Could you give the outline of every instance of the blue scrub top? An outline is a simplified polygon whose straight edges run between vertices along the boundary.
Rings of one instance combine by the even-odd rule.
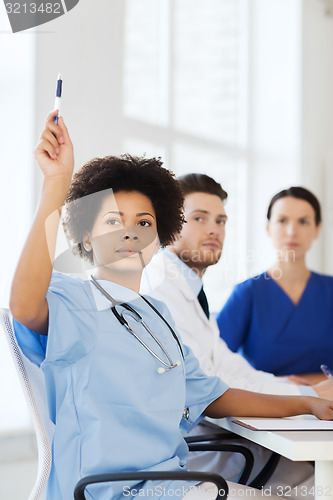
[[[241,352],[248,361],[257,369],[280,375],[298,374],[315,372],[319,372],[321,363],[333,367],[333,277],[312,272],[299,304],[295,305],[279,285],[266,272],[237,285],[219,314],[217,320],[221,336],[226,342],[231,350]]]
[[[14,321],[14,327],[18,342],[25,355],[43,369],[47,389],[50,418],[56,425],[52,447],[53,461],[48,487],[48,499],[68,499],[73,497],[74,486],[79,479],[86,475],[109,472],[145,470],[181,470],[185,468],[188,449],[179,429],[188,431],[194,426],[207,406],[229,388],[218,377],[208,377],[200,370],[198,362],[189,348],[183,345],[184,361],[177,343],[166,325],[138,294],[117,284],[102,280],[98,282],[115,298],[128,303],[141,315],[168,352],[173,362],[180,360],[182,365],[160,375],[157,370],[162,366],[116,319],[110,309],[110,303],[90,282],[54,273],[47,296],[49,307],[49,325],[48,336],[39,335]],[[124,495],[124,484],[113,483],[109,486],[95,486],[88,489],[88,498],[109,499]],[[129,313],[120,308],[131,327],[149,347],[164,360],[164,353],[144,328]],[[159,301],[149,299],[169,323],[174,327],[172,319],[166,307]],[[180,485],[176,482],[161,482],[160,485],[173,489]],[[139,488],[157,487],[147,482]],[[184,407],[190,409],[186,419],[183,415]],[[159,491],[155,497],[163,498]],[[126,489],[125,498],[130,495]],[[182,485],[189,488],[188,482]]]

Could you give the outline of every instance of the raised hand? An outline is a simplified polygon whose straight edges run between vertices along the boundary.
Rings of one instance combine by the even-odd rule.
[[[48,115],[46,123],[40,139],[35,149],[35,157],[45,178],[47,179],[55,177],[71,178],[74,165],[74,160],[73,147],[67,128],[64,123],[63,118],[59,116],[58,125],[54,123],[54,119],[57,114],[57,109]]]

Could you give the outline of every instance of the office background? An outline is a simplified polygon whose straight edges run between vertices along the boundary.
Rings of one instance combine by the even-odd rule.
[[[323,233],[311,252],[309,263],[314,270],[333,274],[333,91],[333,0],[114,0],[81,0],[72,11],[52,22],[21,33],[11,34],[3,3],[0,7],[0,46],[1,64],[0,97],[1,176],[0,193],[2,233],[0,304],[7,307],[11,278],[37,203],[41,180],[32,152],[48,112],[53,106],[56,76],[60,70],[63,76],[63,114],[70,131],[75,149],[76,169],[92,157],[126,152],[162,156],[165,166],[180,174],[194,171],[207,173],[220,181],[229,194],[226,209],[229,217],[224,254],[216,269],[208,271],[205,277],[207,293],[213,309],[218,310],[236,282],[263,271],[272,261],[275,254],[265,233],[265,210],[270,197],[284,187],[301,184],[315,192],[323,204]],[[30,424],[4,341],[0,338],[0,432],[3,440],[18,435],[30,442],[25,431]]]

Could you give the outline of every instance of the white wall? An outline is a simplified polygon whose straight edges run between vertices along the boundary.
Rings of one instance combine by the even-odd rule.
[[[248,114],[248,155],[247,246],[251,257],[244,274],[258,272],[270,264],[274,254],[265,232],[265,212],[270,197],[280,189],[294,184],[302,184],[313,190],[323,202],[325,227],[323,236],[313,249],[309,263],[317,270],[333,272],[330,256],[333,250],[331,233],[333,218],[327,180],[332,175],[332,100],[333,60],[329,47],[333,47],[333,20],[325,15],[323,1],[312,0],[247,0],[250,20],[248,90],[249,105]],[[52,23],[52,32],[37,34],[36,111],[36,136],[42,128],[44,116],[53,104],[53,93],[57,72],[62,71],[64,79],[63,111],[74,141],[77,166],[94,156],[121,152],[128,125],[122,113],[123,89],[120,75],[123,71],[123,33],[121,27],[124,14],[125,2],[121,0],[99,0],[97,8],[92,8],[90,0],[82,0],[71,12]],[[158,142],[160,132],[151,128],[152,137]],[[133,131],[138,130],[132,122]]]
[[[250,19],[249,95],[248,148],[249,153],[248,196],[248,249],[253,255],[246,272],[251,275],[261,272],[271,264],[275,253],[265,232],[266,212],[270,198],[281,189],[300,182],[300,150],[301,134],[299,117],[301,109],[301,0],[251,0]]]
[[[34,207],[33,190],[33,152],[34,134],[32,128],[34,117],[34,71],[33,56],[35,48],[34,39],[30,34],[12,34],[2,2],[0,8],[0,62],[1,68],[0,91],[0,169],[1,173],[0,192],[0,218],[1,222],[0,253],[0,307],[8,307],[10,288],[13,274],[30,225]],[[13,364],[10,357],[5,338],[1,334],[0,339],[0,437],[2,430],[10,428],[15,429],[30,426],[30,421]],[[5,498],[1,493],[0,485],[0,497]]]
[[[96,155],[101,156],[112,153],[117,154],[121,153],[121,141],[123,125],[121,119],[122,90],[119,76],[122,72],[122,25],[124,2],[120,0],[99,0],[93,3],[89,0],[81,0],[72,11],[39,29],[36,39],[36,138],[42,129],[46,115],[53,107],[56,78],[59,71],[63,74],[63,115],[70,130],[75,149],[76,168]]]
[[[333,202],[332,198],[333,178],[333,62],[332,54],[333,44],[333,18],[325,12],[324,1],[314,0],[251,0],[250,45],[249,76],[249,152],[248,210],[249,216],[248,248],[252,249],[255,257],[254,262],[249,264],[247,271],[251,274],[266,267],[275,256],[265,232],[265,213],[270,197],[281,189],[293,185],[304,185],[318,196],[323,208],[323,232],[309,254],[308,263],[314,270],[333,274]]]
[[[333,274],[333,203],[332,199],[333,191],[333,61],[332,53],[333,45],[333,16],[325,15],[324,2],[316,0],[304,0],[302,15],[302,111],[301,120],[302,132],[301,155],[301,175],[302,183],[317,194],[323,205],[323,232],[312,253],[310,262],[321,271]]]

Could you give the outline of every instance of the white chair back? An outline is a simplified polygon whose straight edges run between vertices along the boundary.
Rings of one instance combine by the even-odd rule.
[[[51,443],[54,430],[54,426],[48,416],[47,397],[43,371],[26,358],[19,347],[13,330],[11,317],[8,309],[0,309],[0,328],[4,332],[23,390],[32,419],[36,435],[38,450],[38,469],[36,481],[28,500],[46,500],[46,495],[48,478],[50,473],[52,461]]]

